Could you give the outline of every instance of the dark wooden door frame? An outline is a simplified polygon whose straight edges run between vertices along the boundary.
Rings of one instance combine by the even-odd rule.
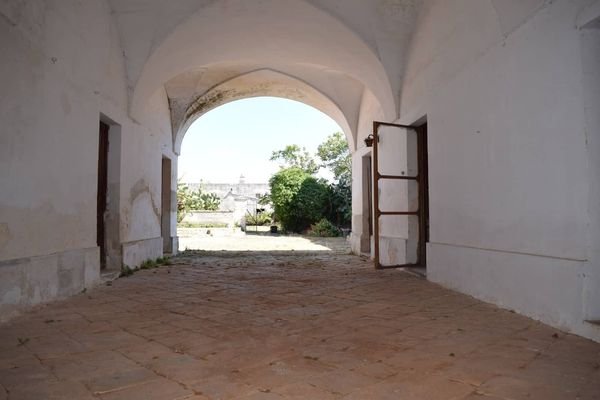
[[[163,239],[163,253],[173,253],[171,235],[171,194],[172,196],[171,180],[172,162],[170,158],[163,156],[161,166],[161,235]]]
[[[109,136],[109,125],[100,121],[99,128],[98,166],[97,199],[97,244],[100,249],[100,265],[101,269],[106,268],[106,232],[105,215],[107,208],[108,174],[108,158]]]
[[[426,244],[429,240],[429,223],[427,145],[427,124],[413,126],[374,121],[373,126],[373,196],[374,218],[373,222],[374,248],[374,264],[376,269],[409,267],[426,268]],[[385,216],[418,216],[418,238],[417,263],[385,266],[380,263],[380,217]],[[413,177],[401,175],[387,175],[379,173],[379,158],[378,147],[380,126],[396,127],[414,131],[417,136],[417,160],[418,170],[417,175]],[[395,180],[412,180],[418,183],[418,209],[414,211],[381,211],[379,203],[379,181],[384,179]]]

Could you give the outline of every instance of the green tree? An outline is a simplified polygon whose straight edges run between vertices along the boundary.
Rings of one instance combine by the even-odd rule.
[[[331,170],[336,181],[344,180],[350,182],[351,180],[351,172],[352,164],[350,152],[345,138],[343,134],[339,132],[335,132],[326,139],[323,143],[318,146],[317,154],[322,162],[321,166]]]
[[[275,218],[283,225],[283,229],[287,231],[298,232],[302,232],[312,224],[320,220],[327,213],[329,206],[329,201],[331,194],[328,185],[322,181],[317,179],[305,171],[300,168],[294,167],[282,169],[270,178],[271,200],[273,204]]]
[[[351,227],[352,209],[352,199],[351,182],[344,178],[330,185],[331,197],[331,210],[329,216],[330,220],[335,221],[336,224],[341,227]]]
[[[320,167],[316,162],[313,156],[312,157],[305,147],[300,148],[297,144],[288,145],[282,150],[272,152],[271,161],[280,161],[280,166],[282,169],[289,168],[298,168],[309,174],[313,174],[317,172]]]
[[[318,148],[317,153],[322,162],[322,166],[328,169],[333,173],[335,182],[331,186],[331,211],[329,218],[339,226],[350,226],[352,214],[351,204],[352,198],[351,190],[352,174],[352,162],[350,152],[345,138],[343,134],[339,132],[335,132],[326,139]]]

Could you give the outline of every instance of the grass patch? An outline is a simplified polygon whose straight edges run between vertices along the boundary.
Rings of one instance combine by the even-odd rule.
[[[140,264],[140,266],[136,268],[132,268],[126,265],[123,265],[119,277],[127,277],[133,275],[136,271],[143,270],[147,270],[157,268],[164,265],[172,265],[172,262],[169,257],[160,257],[156,259],[150,259],[146,260]]]
[[[126,265],[123,265],[121,268],[121,272],[119,276],[120,277],[127,277],[133,275],[136,269],[133,269]]]
[[[181,222],[178,224],[178,228],[227,228],[229,224],[225,223],[195,223],[185,222]]]

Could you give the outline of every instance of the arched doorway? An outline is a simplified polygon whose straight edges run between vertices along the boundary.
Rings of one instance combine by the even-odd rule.
[[[340,126],[331,118],[315,108],[294,100],[262,96],[229,102],[206,113],[191,125],[180,145],[178,161],[178,192],[180,199],[178,211],[178,227],[179,249],[265,251],[338,250],[348,252],[347,244],[343,237],[350,225],[350,186],[351,176],[349,147]],[[291,166],[307,166],[307,175],[318,180],[326,195],[325,209],[316,206],[303,209],[311,214],[311,223],[301,228],[293,227],[283,219],[274,218],[275,205],[269,196],[271,187],[269,182],[275,175],[280,176]],[[284,157],[273,158],[273,154],[292,147],[296,148]],[[270,234],[270,227],[277,228],[277,234]],[[321,220],[317,230],[309,228]]]
[[[138,59],[139,63],[129,63],[127,72],[130,83],[130,112],[134,118],[152,124],[160,104],[168,103],[172,146],[171,188],[176,187],[176,159],[186,130],[194,120],[213,108],[233,100],[266,95],[293,99],[315,107],[331,117],[339,124],[347,139],[353,156],[353,209],[351,242],[355,253],[364,251],[370,234],[364,206],[363,181],[370,178],[363,168],[363,157],[369,153],[362,140],[370,133],[373,120],[396,120],[396,97],[387,71],[373,47],[328,12],[305,1],[266,1],[249,7],[245,1],[228,1],[226,7],[219,3],[210,4],[193,14],[158,41],[145,55],[138,54],[139,49],[131,48],[131,58]],[[172,238],[176,237],[174,224],[169,222]]]

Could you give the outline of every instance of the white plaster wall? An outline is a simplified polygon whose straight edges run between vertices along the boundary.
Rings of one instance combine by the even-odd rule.
[[[126,80],[118,30],[105,1],[39,0],[8,0],[0,3],[0,47],[3,51],[0,66],[0,119],[2,126],[0,133],[0,270],[0,302],[14,309],[71,294],[98,281],[99,275],[98,253],[96,245],[96,202],[98,146],[98,125],[101,114],[121,126],[121,237],[124,242],[160,237],[160,222],[154,217],[154,205],[160,210],[160,165],[162,153],[173,157],[169,119],[166,97],[159,94],[151,99],[149,111],[136,122],[128,117]],[[157,257],[161,252],[149,246],[148,254]],[[135,190],[147,187],[148,191],[135,196]],[[5,296],[16,290],[20,296]],[[3,315],[11,310],[2,307]]]
[[[24,256],[41,255],[76,248],[95,246],[95,222],[97,151],[100,89],[113,89],[100,83],[114,78],[111,60],[118,47],[106,5],[101,2],[80,3],[63,1],[29,3],[13,1],[3,3],[0,40],[3,51],[0,78],[3,94],[0,100],[0,118],[3,122],[0,151],[0,186],[1,223],[4,227],[0,248],[0,259],[4,260]],[[115,103],[123,102],[123,93],[115,92],[110,95]],[[93,48],[93,52],[83,50]]]
[[[452,0],[431,0],[426,2],[421,13],[408,60],[401,103],[401,122],[409,124],[427,115],[429,129],[430,237],[428,279],[511,308],[554,325],[598,339],[600,333],[583,328],[583,290],[586,280],[581,265],[589,258],[588,245],[590,216],[588,212],[589,181],[598,177],[588,175],[585,120],[584,116],[580,35],[575,23],[579,12],[590,1],[517,2]]]
[[[363,176],[362,157],[370,151],[365,145],[364,140],[373,130],[373,121],[387,121],[383,111],[379,106],[377,100],[370,91],[365,90],[362,95],[359,112],[356,136],[356,150],[352,155],[352,231],[350,237],[350,242],[353,253],[360,254],[361,242],[371,242],[370,238],[366,238],[368,229],[363,215],[366,209],[363,199]]]
[[[585,108],[586,134],[588,157],[588,171],[590,183],[588,209],[590,220],[590,233],[587,244],[589,255],[589,261],[586,265],[584,271],[585,276],[583,297],[584,309],[584,318],[588,320],[600,320],[600,183],[600,123],[600,1],[596,1],[593,5],[585,9],[578,16],[585,21],[581,30],[581,46],[583,65],[583,75],[582,80]]]

